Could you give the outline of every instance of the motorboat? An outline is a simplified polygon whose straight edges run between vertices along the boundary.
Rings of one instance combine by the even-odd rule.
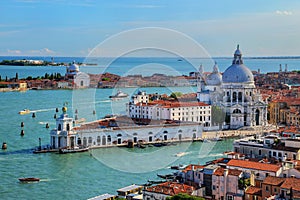
[[[26,177],[24,178],[19,178],[19,181],[23,183],[35,182],[39,182],[41,180],[39,178],[31,177]]]
[[[180,152],[176,154],[175,153],[175,157],[181,157],[187,154],[187,152]]]
[[[84,152],[85,152],[89,150],[88,146],[87,148],[83,148],[75,147],[73,148],[65,148],[59,149],[59,154],[75,153]]]
[[[112,95],[108,97],[112,99],[117,99],[129,97],[127,96],[129,95],[119,90],[115,95]]]
[[[26,109],[19,111],[19,114],[22,115],[29,114],[30,112],[30,110],[29,109]]]

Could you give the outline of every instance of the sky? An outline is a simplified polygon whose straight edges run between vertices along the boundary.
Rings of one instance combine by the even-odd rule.
[[[199,44],[210,55],[214,57],[221,56],[232,56],[237,44],[241,47],[244,56],[300,56],[300,0],[294,0],[174,0],[62,0],[1,0],[0,5],[0,55],[5,56],[27,55],[38,56],[87,56],[95,48],[100,48],[106,57],[114,53],[105,49],[102,44],[110,45],[112,49],[118,49],[138,42],[141,38],[158,43],[175,46],[186,52],[190,52],[190,56],[196,56],[196,51],[176,37],[159,35],[155,39],[151,33],[146,34],[131,30],[142,29],[149,26],[164,30],[171,30]],[[118,43],[111,42],[113,38],[129,31],[133,36],[123,40],[118,39]]]

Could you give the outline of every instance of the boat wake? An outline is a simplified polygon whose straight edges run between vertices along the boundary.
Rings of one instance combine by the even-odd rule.
[[[50,108],[48,109],[43,109],[35,110],[31,110],[30,113],[41,112],[54,111],[57,109],[55,108]]]
[[[48,182],[58,180],[56,179],[40,179],[40,182]]]

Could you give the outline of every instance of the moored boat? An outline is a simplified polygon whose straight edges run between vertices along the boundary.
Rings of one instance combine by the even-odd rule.
[[[119,90],[115,95],[112,95],[108,97],[112,99],[117,99],[129,97],[127,96],[129,95]]]
[[[25,109],[21,111],[19,111],[20,116],[21,115],[28,114],[30,113],[30,110],[29,109]]]
[[[19,181],[24,183],[33,182],[38,182],[41,180],[39,178],[31,177],[26,177],[24,178],[19,178]]]
[[[70,148],[65,148],[59,149],[59,154],[75,153],[84,152],[85,152],[89,150],[88,146],[87,148],[74,148],[68,149]]]

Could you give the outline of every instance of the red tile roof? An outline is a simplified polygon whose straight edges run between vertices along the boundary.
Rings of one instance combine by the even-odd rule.
[[[256,162],[244,160],[240,160],[232,159],[227,164],[227,166],[239,167],[244,168],[260,170],[265,171],[277,172],[277,171],[282,167],[277,165],[271,164],[269,164]]]
[[[272,176],[269,176],[265,178],[263,182],[263,184],[266,184],[276,186],[280,186],[285,180],[285,178],[276,177]]]
[[[141,106],[139,105],[146,106],[152,106],[157,105],[161,106],[165,108],[184,107],[201,106],[211,106],[202,102],[187,102],[173,101],[157,100],[154,101],[150,102],[146,104],[146,103],[141,104],[139,103],[136,104],[136,106]]]
[[[220,167],[218,168],[214,171],[213,175],[219,176],[223,176],[224,174],[225,169]]]
[[[229,169],[228,174],[229,175],[236,176],[240,176],[242,172],[241,170],[233,169]]]
[[[166,182],[155,186],[149,187],[146,190],[146,191],[155,193],[159,193],[172,196],[181,193],[185,193],[191,195],[194,190],[194,187],[185,184],[181,184],[174,182]]]
[[[195,165],[191,164],[187,166],[187,168],[186,166],[184,170],[181,171],[186,173],[187,171],[191,171],[193,167],[195,171],[197,169],[202,169],[206,166],[199,165]]]
[[[247,188],[245,192],[247,194],[253,195],[257,195],[261,196],[262,192],[261,188],[256,187],[252,186],[251,186]]]
[[[282,185],[281,184],[281,188],[289,189],[292,188],[292,189],[300,192],[300,179],[296,178],[286,178],[286,179]]]

